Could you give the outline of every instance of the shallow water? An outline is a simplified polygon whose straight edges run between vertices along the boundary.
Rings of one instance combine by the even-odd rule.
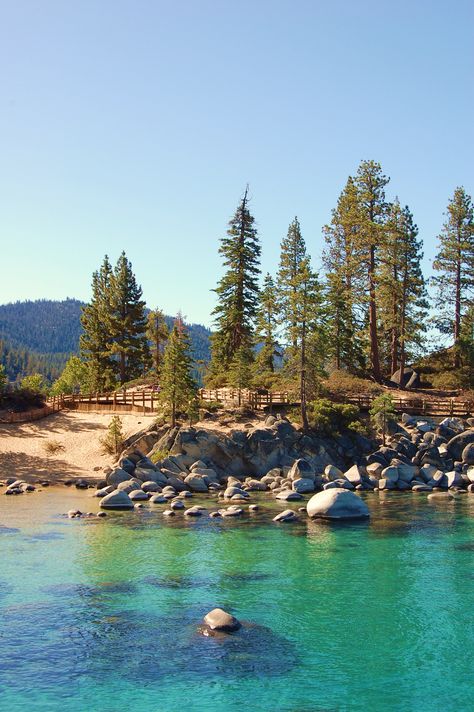
[[[106,519],[69,520],[58,515],[73,507],[96,512],[99,503],[80,491],[56,488],[17,497],[0,497],[0,709],[11,712],[162,711],[255,710],[297,712],[360,710],[467,710],[474,706],[474,685],[471,662],[474,651],[474,497],[465,495],[454,501],[431,504],[423,494],[390,493],[366,496],[373,515],[370,523],[333,526],[307,521],[279,526],[270,521],[271,510],[240,520],[201,519],[185,522],[180,513],[172,523],[161,516],[162,508],[110,514]],[[240,633],[220,639],[200,636],[197,629],[205,612],[216,606],[226,607],[246,623]],[[269,502],[262,494],[252,499]]]

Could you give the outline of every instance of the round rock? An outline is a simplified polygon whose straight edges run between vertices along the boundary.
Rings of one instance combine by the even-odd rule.
[[[341,488],[332,488],[334,489],[325,490],[314,495],[307,503],[307,512],[310,517],[318,517],[337,520],[346,519],[353,519],[369,517],[370,513],[366,504],[358,495],[351,491]]]
[[[212,630],[216,630],[226,632],[232,632],[237,630],[241,627],[241,623],[232,615],[220,608],[215,608],[204,617],[205,624]]]

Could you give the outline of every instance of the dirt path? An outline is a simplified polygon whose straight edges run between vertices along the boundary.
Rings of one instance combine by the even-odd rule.
[[[104,435],[112,416],[108,414],[101,414],[64,411],[35,422],[22,424],[0,424],[0,479],[16,477],[31,481],[41,478],[53,481],[69,477],[93,477],[102,478],[101,468],[113,462],[112,456],[103,454],[100,440]],[[125,437],[134,434],[152,422],[154,416],[124,415],[121,417]],[[64,450],[55,455],[48,455],[45,446],[48,441],[54,441],[63,446]],[[95,471],[96,466],[101,469]]]

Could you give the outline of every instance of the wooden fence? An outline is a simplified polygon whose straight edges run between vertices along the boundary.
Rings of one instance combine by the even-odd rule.
[[[431,416],[436,416],[467,417],[474,414],[474,401],[450,399],[445,399],[393,398],[394,409],[398,412],[405,412],[412,415]],[[348,396],[340,399],[344,402],[358,406],[360,410],[367,411],[371,408],[374,396],[366,395],[361,396]]]
[[[6,413],[0,417],[0,422],[14,423],[27,422],[39,419],[63,409],[117,413],[153,414],[158,411],[158,392],[150,388],[138,390],[124,389],[109,393],[60,395],[48,399],[45,407],[21,413]],[[234,406],[246,406],[256,411],[263,410],[270,410],[272,406],[297,405],[288,392],[278,392],[242,390],[224,388],[220,389],[201,389],[198,394],[202,400],[210,402],[215,401]],[[448,416],[464,417],[474,415],[474,401],[450,399],[425,399],[409,397],[394,398],[394,406],[397,411],[414,415],[443,417]],[[355,405],[363,411],[369,411],[375,396],[367,395],[340,397],[340,401]]]

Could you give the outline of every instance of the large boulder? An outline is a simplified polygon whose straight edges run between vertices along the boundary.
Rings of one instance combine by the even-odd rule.
[[[470,429],[456,435],[451,439],[449,441],[447,447],[449,455],[456,461],[461,461],[463,452],[467,445],[474,443],[474,429]]]
[[[310,478],[314,480],[315,476],[314,470],[310,464],[304,458],[300,458],[295,461],[290,470],[288,474],[288,479],[292,480],[305,479]]]
[[[100,507],[104,509],[121,510],[126,510],[134,508],[134,504],[127,493],[119,490],[115,490],[104,497],[100,502]]]
[[[364,468],[356,464],[344,473],[344,478],[350,482],[355,486],[362,483],[362,477],[366,474]]]
[[[296,492],[303,494],[310,493],[315,491],[315,481],[310,478],[300,478],[296,480],[293,480],[292,485],[292,489]]]
[[[200,493],[204,493],[208,492],[208,486],[205,480],[202,476],[193,473],[186,476],[184,481],[191,491]]]
[[[341,488],[333,488],[317,493],[311,498],[307,504],[307,512],[310,517],[318,517],[335,520],[364,518],[370,516],[369,510],[366,504],[358,495],[351,491]]]
[[[474,465],[474,443],[470,443],[463,449],[462,454],[462,462],[468,465]]]
[[[107,475],[106,479],[107,485],[112,485],[116,486],[122,482],[130,481],[130,473],[119,467],[115,469]]]
[[[408,367],[403,370],[403,375],[401,369],[399,369],[393,373],[389,381],[394,384],[408,389],[415,388],[419,388],[421,384],[420,378],[418,373],[413,369]]]

